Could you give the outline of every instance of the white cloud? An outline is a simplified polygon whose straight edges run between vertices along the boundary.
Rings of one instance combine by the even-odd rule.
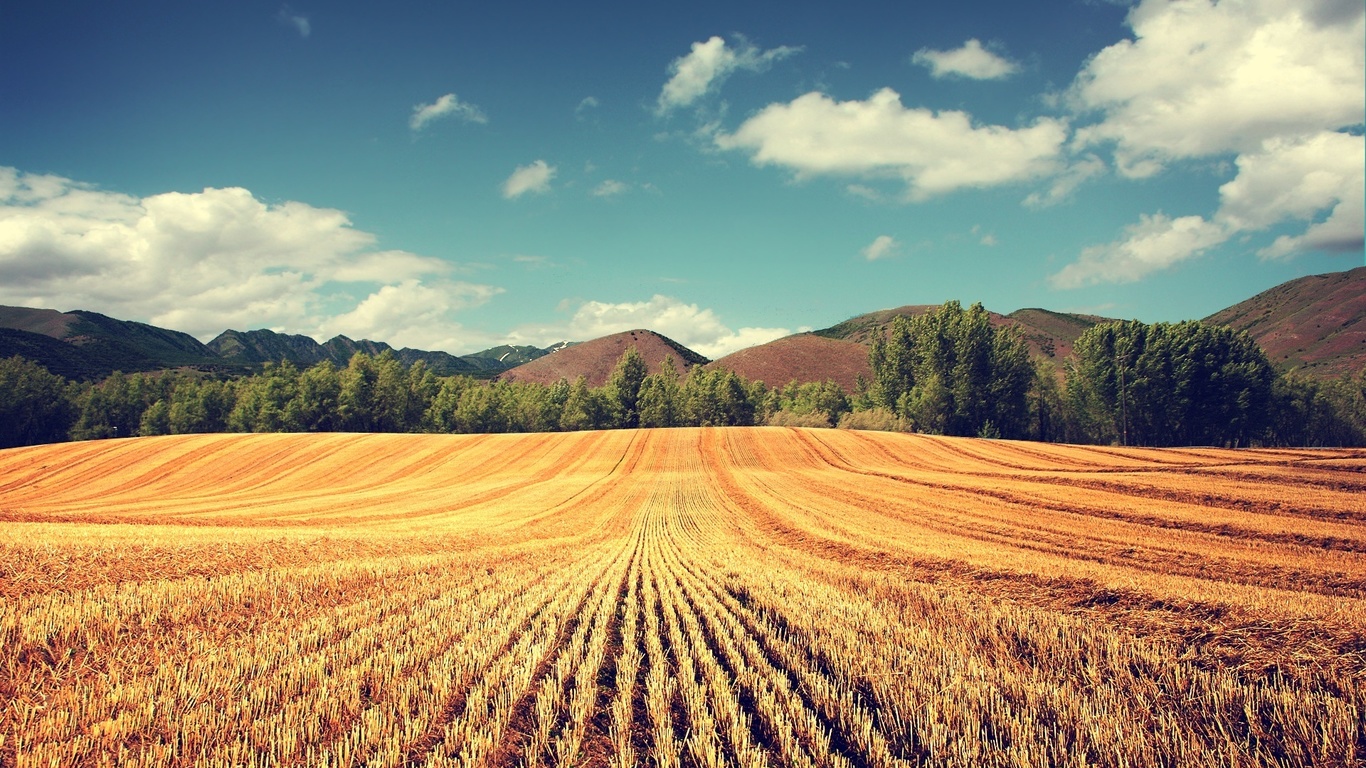
[[[329,275],[330,279],[339,282],[383,282],[444,273],[450,271],[450,265],[440,259],[423,256],[407,252],[390,250],[357,254],[352,258],[334,268]]]
[[[845,188],[846,192],[851,195],[872,202],[882,202],[882,196],[876,189],[862,184],[848,184]]]
[[[1141,217],[1140,223],[1127,229],[1124,239],[1083,250],[1079,260],[1049,278],[1055,288],[1072,288],[1100,282],[1129,282],[1184,261],[1241,234],[1260,232],[1290,221],[1310,222],[1301,234],[1280,236],[1259,254],[1264,258],[1279,258],[1309,250],[1361,253],[1366,233],[1366,137],[1344,133],[1324,132],[1301,140],[1268,139],[1259,151],[1237,157],[1238,175],[1220,188],[1220,208],[1210,221],[1199,215],[1171,219],[1161,214]]]
[[[308,38],[311,34],[311,24],[308,17],[304,15],[296,13],[289,5],[284,5],[278,12],[276,18],[280,23],[294,28],[302,38]]]
[[[1107,167],[1099,157],[1089,153],[1072,162],[1062,171],[1055,176],[1047,192],[1033,192],[1024,199],[1023,204],[1031,208],[1046,208],[1071,199],[1074,191],[1087,181],[1105,173]]]
[[[764,343],[791,334],[789,329],[748,327],[733,330],[721,322],[714,312],[672,297],[656,294],[649,301],[613,303],[596,301],[585,301],[575,312],[567,327],[560,329],[544,329],[537,333],[538,338],[588,340],[619,332],[641,328],[652,330],[670,338],[710,358],[715,359],[740,349]]]
[[[737,70],[762,71],[777,61],[799,52],[800,48],[784,46],[763,51],[741,38],[736,47],[729,47],[721,37],[713,36],[706,41],[693,43],[689,54],[674,60],[669,66],[670,78],[663,87],[657,101],[656,114],[663,115],[674,109],[690,105],[715,88]]]
[[[1072,109],[1099,115],[1099,122],[1077,130],[1074,149],[1111,143],[1118,172],[1133,178],[1153,175],[1175,160],[1232,155],[1238,175],[1220,188],[1220,207],[1210,216],[1145,216],[1114,243],[1085,249],[1078,260],[1050,278],[1055,287],[1134,280],[1194,256],[1235,237],[1303,221],[1303,231],[1281,235],[1258,253],[1264,258],[1278,258],[1309,250],[1361,253],[1366,227],[1366,144],[1361,136],[1340,131],[1366,119],[1366,8],[1351,0],[1143,0],[1127,16],[1135,37],[1105,48],[1086,63],[1067,94]],[[1047,195],[1030,195],[1025,204],[1045,205],[1069,193],[1074,177],[1064,172]],[[1089,176],[1086,166],[1077,164],[1069,173]]]
[[[623,194],[631,188],[625,183],[617,180],[607,179],[602,182],[592,191],[592,195],[598,197],[610,197]]]
[[[355,338],[381,339],[396,347],[411,347],[421,349],[456,349],[469,342],[461,336],[459,324],[451,322],[451,316],[459,311],[482,305],[501,292],[500,288],[457,281],[441,281],[423,282],[416,279],[408,279],[396,284],[384,285],[361,301],[353,310],[325,320],[320,326],[322,334],[329,337],[340,334]]]
[[[1167,268],[1224,242],[1228,235],[1224,228],[1199,216],[1187,216],[1173,219],[1161,213],[1141,216],[1140,223],[1127,227],[1124,238],[1108,244],[1085,248],[1077,260],[1049,278],[1054,288],[1075,288],[1103,282],[1120,283],[1137,281],[1151,273]]]
[[[1261,254],[1267,257],[1282,257],[1301,250],[1361,251],[1366,224],[1366,140],[1361,136],[1332,132],[1324,132],[1300,141],[1273,140],[1266,142],[1260,151],[1238,156],[1238,176],[1220,188],[1221,206],[1216,218],[1234,231],[1253,231],[1265,229],[1287,220],[1312,221],[1323,211],[1329,211],[1326,220],[1311,224],[1302,235],[1281,237]]]
[[[868,261],[872,261],[895,255],[900,249],[900,243],[890,236],[886,235],[880,235],[872,243],[862,249],[861,253]]]
[[[478,106],[462,101],[452,92],[439,97],[434,103],[414,105],[409,123],[411,130],[420,131],[433,121],[446,117],[456,117],[464,122],[483,124],[487,123],[487,117]]]
[[[938,78],[957,76],[981,80],[1003,79],[1019,71],[1019,65],[983,47],[980,41],[974,38],[969,40],[961,47],[957,49],[942,51],[923,48],[916,52],[911,60],[915,63],[929,68],[933,77]]]
[[[976,126],[966,113],[955,111],[933,112],[927,109],[903,107],[898,93],[885,87],[865,101],[838,102],[820,93],[808,93],[787,104],[772,104],[743,123],[733,134],[718,134],[714,140],[718,148],[748,150],[755,165],[779,165],[791,169],[799,178],[826,175],[902,178],[907,186],[907,199],[917,201],[963,188],[996,186],[1050,174],[1057,168],[1068,125],[1059,119],[1041,118],[1032,125],[1018,130],[1000,126]]]
[[[539,159],[528,165],[518,167],[503,184],[503,196],[507,199],[513,199],[525,194],[543,194],[549,192],[551,188],[550,183],[556,174],[557,168],[548,164],[543,160]]]
[[[1361,3],[1348,0],[1186,0],[1146,0],[1131,10],[1127,20],[1136,38],[1111,45],[1090,59],[1071,86],[1070,101],[1077,110],[1100,112],[1101,122],[1078,130],[1078,145],[1114,142],[1119,171],[1130,176],[1149,176],[1173,159],[1258,150],[1264,140],[1308,134],[1361,123],[1366,105],[1366,14]]]
[[[375,249],[376,236],[354,228],[344,212],[290,201],[268,205],[243,188],[209,188],[197,193],[170,192],[142,198],[103,190],[60,177],[23,174],[11,168],[0,168],[0,304],[91,310],[180,330],[205,339],[225,330],[267,328],[316,336],[334,314],[353,318],[347,328],[357,336],[390,342],[388,325],[365,326],[362,320],[381,316],[345,299],[350,292],[382,293],[387,285],[408,295],[444,295],[448,312],[455,312],[500,289],[448,281],[448,262],[404,251]]]

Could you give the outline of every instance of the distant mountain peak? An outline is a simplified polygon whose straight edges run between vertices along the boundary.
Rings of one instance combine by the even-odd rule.
[[[498,375],[498,380],[550,384],[562,379],[572,381],[583,375],[588,386],[600,386],[606,383],[617,362],[627,349],[635,347],[646,361],[650,373],[659,372],[666,357],[672,357],[680,373],[684,372],[692,365],[707,364],[708,359],[683,345],[656,332],[645,329],[634,329],[579,343],[564,342],[551,347],[549,353],[537,359],[510,369]]]

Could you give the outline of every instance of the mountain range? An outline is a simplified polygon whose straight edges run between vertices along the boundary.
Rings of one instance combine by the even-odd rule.
[[[383,342],[351,339],[340,334],[321,344],[309,336],[284,334],[264,329],[248,331],[226,330],[206,344],[185,333],[132,321],[119,320],[82,309],[64,313],[55,310],[0,306],[0,358],[18,355],[31,359],[66,377],[85,380],[102,378],[115,370],[127,372],[182,368],[191,368],[207,372],[246,373],[260,368],[266,362],[288,361],[303,368],[327,361],[343,367],[357,351],[377,356],[388,349],[406,366],[422,361],[437,375],[468,375],[487,378],[571,344],[567,342],[544,349],[531,346],[502,346],[465,356],[406,348],[396,349]]]
[[[771,384],[832,380],[851,392],[859,376],[870,378],[866,342],[896,317],[924,314],[934,305],[912,305],[862,314],[821,330],[789,336],[712,361],[673,340],[643,328],[579,343],[563,342],[548,348],[505,345],[467,355],[393,347],[383,342],[337,336],[321,344],[310,337],[264,330],[226,331],[206,344],[185,333],[86,311],[0,307],[0,358],[21,354],[68,378],[90,380],[120,369],[125,372],[183,368],[225,373],[247,373],[267,362],[287,360],[303,368],[327,360],[343,367],[357,351],[377,355],[389,349],[405,366],[421,361],[437,374],[544,383],[583,376],[592,387],[606,382],[619,356],[632,345],[640,351],[651,371],[657,371],[665,357],[673,356],[681,372],[691,365],[723,366],[750,380],[761,380]],[[1352,374],[1366,368],[1366,266],[1291,280],[1203,319],[1250,333],[1277,367],[1324,378]],[[1018,327],[1035,358],[1054,362],[1061,371],[1075,341],[1087,329],[1110,318],[1029,308],[1005,314],[990,313],[993,324]]]

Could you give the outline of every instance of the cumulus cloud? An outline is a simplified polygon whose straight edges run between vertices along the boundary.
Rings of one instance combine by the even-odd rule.
[[[1089,247],[1083,250],[1078,260],[1051,277],[1049,282],[1056,288],[1074,288],[1102,282],[1122,283],[1136,281],[1155,271],[1165,269],[1225,241],[1228,236],[1223,228],[1198,216],[1187,216],[1173,219],[1161,213],[1150,215],[1143,214],[1139,223],[1128,227],[1123,238],[1108,244]]]
[[[737,70],[762,71],[775,62],[799,52],[801,48],[784,46],[764,51],[741,38],[735,47],[728,46],[723,38],[714,35],[706,41],[693,43],[688,54],[674,60],[669,67],[670,79],[665,83],[657,99],[656,114],[663,115],[675,109],[688,106],[716,88]]]
[[[462,101],[452,92],[439,97],[434,103],[414,105],[409,122],[412,131],[420,131],[433,121],[448,117],[456,117],[464,122],[483,124],[487,123],[487,117],[478,106]]]
[[[395,284],[385,285],[369,295],[350,311],[330,318],[321,323],[320,329],[325,336],[344,335],[354,338],[382,339],[396,347],[410,347],[422,349],[456,349],[469,342],[461,336],[459,324],[451,322],[451,316],[457,312],[484,304],[503,290],[492,286],[472,284],[458,281],[424,281],[409,279]]]
[[[1057,168],[1063,144],[1067,137],[1067,123],[1046,117],[1023,129],[975,125],[967,113],[956,111],[935,112],[925,109],[904,107],[897,92],[885,87],[864,101],[839,102],[814,91],[785,104],[772,104],[747,120],[733,134],[718,133],[714,144],[724,150],[749,150],[753,164],[786,166],[800,178],[825,175],[901,178],[907,184],[906,198],[915,202],[963,188],[996,186],[1050,174]]]
[[[896,254],[900,248],[900,244],[893,237],[886,235],[880,235],[872,243],[862,249],[861,253],[868,261],[872,261],[891,256]]]
[[[1055,288],[1073,288],[1100,282],[1130,282],[1194,257],[1241,234],[1260,232],[1291,221],[1309,222],[1302,234],[1281,236],[1258,253],[1264,258],[1279,258],[1309,250],[1361,253],[1366,235],[1366,140],[1361,136],[1335,132],[1323,132],[1301,140],[1268,139],[1259,151],[1237,157],[1237,177],[1220,187],[1220,207],[1211,220],[1198,215],[1172,219],[1160,213],[1141,217],[1139,224],[1128,227],[1124,237],[1110,244],[1086,248],[1077,261],[1049,278]]]
[[[292,27],[297,31],[302,38],[308,38],[311,34],[311,24],[308,17],[294,11],[289,5],[284,5],[277,13],[276,18],[279,23]]]
[[[1366,223],[1366,140],[1361,136],[1335,132],[1324,132],[1298,141],[1278,139],[1267,141],[1259,151],[1237,157],[1238,175],[1220,188],[1221,207],[1216,219],[1235,232],[1262,230],[1288,220],[1312,222],[1303,235],[1283,236],[1261,254],[1267,257],[1282,257],[1302,250],[1361,251]],[[1313,222],[1324,210],[1329,212],[1325,220]]]
[[[503,196],[507,199],[514,199],[525,194],[543,194],[549,192],[551,188],[551,182],[557,173],[557,168],[548,164],[543,160],[539,159],[528,165],[518,167],[503,184]]]
[[[1069,94],[1073,109],[1099,113],[1101,121],[1077,131],[1078,145],[1113,142],[1120,172],[1138,178],[1156,173],[1170,160],[1230,152],[1258,151],[1263,141],[1336,129],[1362,123],[1366,89],[1366,11],[1360,3],[1347,0],[1188,0],[1145,0],[1131,10],[1127,19],[1135,37],[1109,46],[1091,58],[1078,75]]]
[[[1142,0],[1127,16],[1135,37],[1105,48],[1087,62],[1067,93],[1068,104],[1078,113],[1098,115],[1099,121],[1076,130],[1074,150],[1111,144],[1118,173],[1131,177],[1150,176],[1181,159],[1231,156],[1238,173],[1219,189],[1219,207],[1211,216],[1145,216],[1113,243],[1085,249],[1078,260],[1050,278],[1056,287],[1134,280],[1193,257],[1227,240],[1302,221],[1301,232],[1281,235],[1258,252],[1262,258],[1279,258],[1310,250],[1359,253],[1363,247],[1366,147],[1361,136],[1341,129],[1361,124],[1366,116],[1366,7],[1350,0],[1185,0]],[[1089,177],[1089,167],[1075,163],[1048,194],[1030,196],[1025,204],[1047,205],[1073,185],[1074,176]]]
[[[356,335],[389,342],[389,325],[364,326],[363,319],[380,317],[346,297],[382,293],[390,285],[408,295],[445,296],[446,312],[455,312],[495,293],[497,288],[450,281],[448,262],[404,251],[376,249],[376,236],[354,228],[344,212],[295,202],[265,203],[243,188],[210,188],[194,193],[171,192],[142,198],[103,190],[62,177],[24,174],[12,168],[0,168],[0,304],[91,310],[181,330],[206,339],[226,329],[268,328],[317,336],[334,314],[353,317],[347,328]]]
[[[1019,65],[985,48],[979,40],[970,38],[961,48],[942,51],[922,48],[913,55],[912,62],[929,68],[934,78],[959,77],[982,80],[1003,79],[1019,71]]]
[[[632,329],[645,328],[662,334],[712,359],[716,359],[732,352],[792,334],[790,330],[783,328],[744,327],[734,330],[724,324],[711,309],[687,303],[672,297],[657,294],[647,301],[614,303],[588,300],[579,306],[560,338],[585,340]]]

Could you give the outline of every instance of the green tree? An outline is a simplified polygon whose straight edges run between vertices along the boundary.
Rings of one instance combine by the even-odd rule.
[[[668,427],[679,426],[681,422],[679,374],[673,356],[665,356],[659,372],[646,376],[641,385],[638,400],[639,424],[643,427]]]
[[[1273,385],[1271,413],[1266,435],[1266,442],[1273,445],[1317,447],[1366,445],[1366,369],[1359,375],[1330,380],[1312,378],[1293,371],[1278,377]]]
[[[299,375],[294,396],[289,409],[292,419],[300,430],[314,432],[330,432],[340,429],[340,412],[341,381],[339,369],[330,361],[324,361],[305,370]]]
[[[473,386],[478,386],[471,377],[457,376],[441,379],[436,393],[432,399],[423,417],[424,429],[431,432],[446,433],[462,432],[458,417],[459,404],[465,390]]]
[[[994,327],[988,312],[978,303],[965,310],[953,300],[925,314],[913,318],[898,316],[884,335],[874,334],[869,359],[874,375],[865,397],[870,405],[885,408],[913,421],[918,430],[953,435],[997,434],[1013,439],[1028,436],[1030,424],[1028,395],[1035,378],[1027,347],[1017,329]]]
[[[1262,351],[1246,333],[1196,322],[1144,324],[1135,320],[1102,324],[1086,330],[1074,345],[1074,361],[1068,374],[1067,401],[1085,437],[1100,442],[1149,445],[1247,445],[1264,438],[1269,424],[1274,372]]]
[[[170,379],[162,376],[152,377],[142,374],[125,375],[116,371],[103,381],[82,391],[77,400],[78,416],[70,431],[72,438],[77,440],[135,436],[139,433],[143,412],[157,400],[168,396]]]
[[[171,434],[170,415],[170,407],[166,400],[158,399],[142,413],[138,435],[147,436],[166,435]]]
[[[743,381],[732,371],[720,368],[709,370],[695,365],[681,388],[680,398],[684,423],[695,426],[742,426],[753,425],[757,404],[750,401],[748,392]]]
[[[299,432],[300,426],[295,420],[298,416],[298,404],[291,406],[296,397],[299,375],[298,369],[287,359],[278,364],[267,363],[261,374],[238,381],[236,401],[228,419],[228,429],[238,432]]]
[[[509,431],[509,423],[502,405],[501,393],[496,384],[484,384],[467,387],[461,394],[456,413],[456,421],[462,433],[501,433]]]
[[[41,365],[18,356],[0,359],[0,448],[65,441],[76,419],[77,409],[72,388],[63,377],[51,373]]]
[[[608,381],[608,388],[623,427],[632,428],[640,426],[640,417],[638,403],[640,391],[648,372],[646,362],[634,345],[627,349],[619,359]]]

